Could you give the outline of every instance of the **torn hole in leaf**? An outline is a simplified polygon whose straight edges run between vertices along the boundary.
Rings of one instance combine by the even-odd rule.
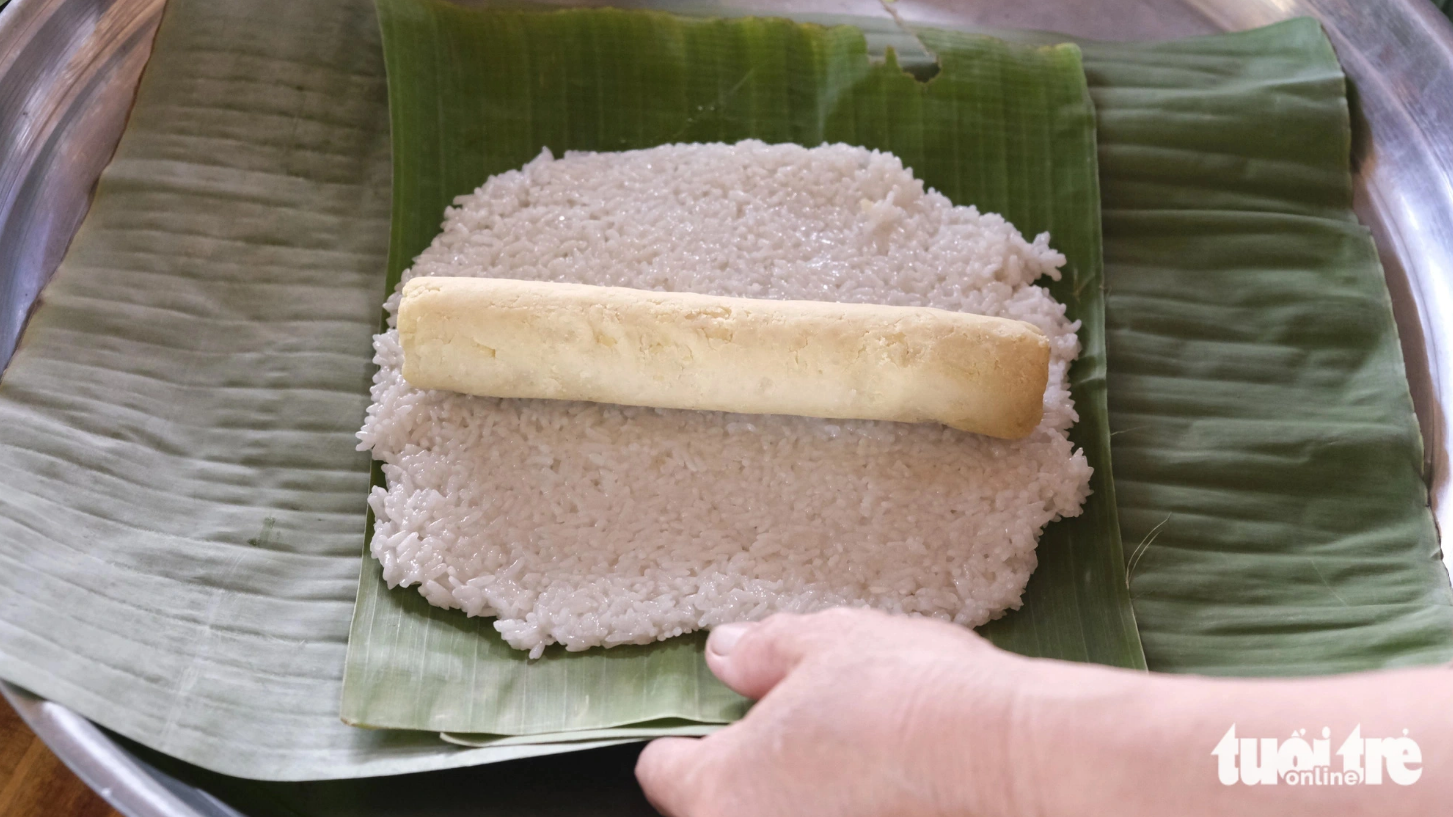
[[[923,83],[929,82],[940,73],[941,67],[935,54],[927,48],[914,32],[912,28],[904,22],[892,4],[895,0],[879,0],[889,19],[884,21],[885,29],[863,26],[863,32],[871,63],[879,62],[896,67]]]
[[[900,56],[895,48],[890,46],[884,52],[881,62],[891,68],[895,68],[911,76],[920,83],[927,83],[937,76],[941,70],[939,63],[931,53],[924,50],[919,54],[909,54]]]

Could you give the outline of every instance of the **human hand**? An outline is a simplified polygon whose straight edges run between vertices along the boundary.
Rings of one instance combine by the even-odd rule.
[[[895,617],[873,611],[837,609],[806,616],[778,615],[759,623],[717,627],[708,641],[707,664],[729,687],[760,702],[742,720],[704,739],[662,738],[645,747],[636,774],[651,803],[669,817],[814,817],[1073,815],[1115,813],[1125,817],[1237,815],[1241,817],[1353,817],[1442,813],[1453,794],[1453,711],[1448,669],[1440,667],[1285,680],[1223,679],[1159,675],[1012,655],[997,649],[966,629],[931,620]],[[1421,749],[1422,778],[1412,785],[1311,786],[1222,783],[1212,750],[1232,723],[1246,735],[1274,736],[1325,726],[1342,736],[1361,728],[1369,735],[1392,735],[1413,726]]]
[[[741,721],[704,739],[664,738],[649,744],[639,758],[636,774],[647,796],[660,811],[672,817],[810,815],[1004,815],[1032,813],[1037,784],[1028,765],[1014,761],[1024,748],[1016,736],[1016,700],[1041,674],[1028,672],[1032,662],[997,649],[968,629],[929,619],[896,617],[870,610],[836,609],[805,616],[777,615],[757,624],[732,624],[715,628],[708,641],[707,660],[712,671],[736,692],[760,701]]]

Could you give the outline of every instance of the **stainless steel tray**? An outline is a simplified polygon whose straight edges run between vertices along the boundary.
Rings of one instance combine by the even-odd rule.
[[[1303,14],[1322,20],[1358,93],[1355,175],[1358,214],[1373,231],[1387,272],[1422,433],[1445,561],[1453,565],[1453,484],[1449,475],[1453,448],[1453,138],[1453,25],[1423,0],[901,0],[892,6],[905,21],[933,25],[1041,29],[1100,39],[1159,39],[1250,28]],[[85,212],[93,185],[115,148],[159,18],[163,0],[14,0],[0,12],[0,368],[9,357],[28,309],[57,264]],[[173,778],[71,711],[0,683],[0,693],[73,770],[129,817],[231,817],[239,813],[208,792],[222,781],[183,773]],[[803,11],[883,16],[878,0],[817,0],[792,5]],[[609,784],[614,796],[593,799],[593,812],[635,813],[643,807],[626,782]],[[364,796],[354,800],[367,813],[420,813],[400,801]],[[430,786],[450,786],[492,773],[481,770],[431,773]],[[528,763],[568,763],[553,759],[510,763],[513,778],[529,778]],[[732,6],[781,13],[782,5],[753,0]],[[351,785],[381,792],[380,782],[356,781]]]

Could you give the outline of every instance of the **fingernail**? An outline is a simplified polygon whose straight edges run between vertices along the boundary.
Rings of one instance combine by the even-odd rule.
[[[730,623],[715,627],[710,632],[707,645],[708,650],[722,657],[728,656],[743,634],[752,626],[747,623]]]

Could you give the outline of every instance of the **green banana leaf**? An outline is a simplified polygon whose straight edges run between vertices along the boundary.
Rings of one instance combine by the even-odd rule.
[[[375,11],[368,0],[329,2],[172,0],[168,5],[124,137],[99,183],[93,206],[35,311],[0,388],[0,675],[139,742],[201,766],[245,777],[298,780],[403,773],[572,749],[577,747],[458,748],[429,733],[368,731],[341,724],[337,712],[369,485],[369,460],[354,449],[372,372],[369,338],[378,325],[388,239],[390,171],[386,91]]]
[[[461,749],[422,733],[352,729],[336,718],[362,531],[368,462],[351,449],[367,398],[368,335],[377,328],[389,228],[388,118],[377,24],[368,0],[171,0],[124,141],[98,187],[95,202],[0,388],[0,675],[181,760],[242,777],[301,780],[402,773],[579,749],[591,743]],[[1283,225],[1340,220],[1360,243],[1344,199],[1302,182],[1307,160],[1326,179],[1325,149],[1307,159],[1284,148],[1288,133],[1329,140],[1298,117],[1342,102],[1340,85],[1299,79],[1309,67],[1330,71],[1317,31],[1282,28],[1152,47],[1085,45],[1085,66],[1097,105],[1105,211],[1116,463],[1140,621],[1153,667],[1280,673],[1282,657],[1315,671],[1442,660],[1448,656],[1447,589],[1424,532],[1396,542],[1376,521],[1291,542],[1284,560],[1243,492],[1205,490],[1228,477],[1243,481],[1269,461],[1300,487],[1260,510],[1316,521],[1328,502],[1363,500],[1325,471],[1349,466],[1363,490],[1407,468],[1409,439],[1377,271],[1351,241],[1329,253],[1324,231],[1277,243]],[[284,783],[242,782],[143,751],[150,762],[260,814],[396,814],[411,808],[420,783],[462,813],[578,813],[635,813],[644,807],[629,777],[630,746],[399,781]],[[1208,367],[1276,348],[1264,340],[1241,344],[1220,321],[1201,321],[1181,340],[1165,322],[1178,316],[1139,309],[1200,276],[1229,271],[1181,248],[1282,277],[1274,310],[1299,322],[1285,359],[1258,358],[1258,382],[1234,384],[1199,410],[1168,386],[1173,377],[1119,379],[1122,358],[1184,341],[1226,338],[1194,347]],[[1355,404],[1382,405],[1392,452],[1338,454],[1329,432],[1322,457],[1272,459],[1247,436],[1220,461],[1196,434],[1248,388],[1302,376],[1301,401],[1345,400],[1302,369],[1360,358],[1326,378],[1356,376]],[[1194,229],[1173,219],[1199,219],[1197,190],[1269,220],[1247,232],[1217,232],[1245,256],[1193,243]],[[1175,451],[1132,455],[1142,405],[1168,443],[1191,445],[1191,476],[1218,467],[1206,485],[1175,472]],[[1230,321],[1254,318],[1234,279],[1187,292]],[[1169,513],[1192,522],[1172,549],[1136,548]],[[1419,497],[1378,493],[1396,509],[1397,526],[1421,530]],[[1258,523],[1219,538],[1199,516]],[[1279,134],[1272,163],[1256,162],[1269,134]],[[1327,404],[1281,404],[1310,418]],[[1288,571],[1308,553],[1316,554],[1316,570]],[[1117,393],[1154,384],[1145,398]],[[1214,119],[1194,114],[1215,102]],[[1179,204],[1158,212],[1161,195]]]
[[[1247,32],[1150,44],[1079,42],[1097,117],[1103,212],[1111,419],[1117,498],[1136,614],[1150,670],[1236,676],[1321,674],[1445,662],[1453,657],[1453,598],[1428,503],[1426,462],[1383,272],[1371,236],[1352,213],[1350,114],[1345,77],[1319,23],[1304,17]],[[988,32],[1024,43],[1056,43],[1066,38],[1045,32]]]
[[[587,10],[544,12],[467,9],[435,0],[379,0],[389,81],[394,163],[394,214],[389,273],[390,284],[437,233],[445,206],[492,175],[519,167],[541,151],[636,149],[676,141],[701,142],[756,138],[812,145],[842,141],[895,152],[927,183],[956,202],[1004,214],[1029,236],[1045,230],[1070,261],[1053,291],[1082,325],[1084,353],[1071,374],[1080,421],[1072,434],[1097,471],[1085,513],[1047,528],[1023,607],[983,630],[1000,644],[1029,654],[1141,668],[1143,659],[1129,605],[1110,474],[1105,399],[1094,121],[1075,46],[1016,46],[978,35],[926,32],[920,35],[941,69],[926,84],[900,70],[892,51],[882,64],[870,64],[864,35],[855,27],[824,27],[771,19],[691,20],[660,13]],[[557,646],[536,662],[504,644],[489,621],[431,607],[412,589],[387,590],[376,561],[365,553],[342,701],[344,721],[374,727],[575,739],[580,733],[669,718],[716,724],[740,717],[746,703],[714,679],[703,661],[701,636],[644,646],[570,653]]]
[[[1106,310],[1115,478],[1136,614],[1152,670],[1234,675],[1317,674],[1453,660],[1453,601],[1428,503],[1422,446],[1384,276],[1371,236],[1353,217],[1349,162],[1351,135],[1344,79],[1327,38],[1315,21],[1301,19],[1246,33],[1151,45],[1084,44],[1086,72],[1098,111],[1107,291]]]

